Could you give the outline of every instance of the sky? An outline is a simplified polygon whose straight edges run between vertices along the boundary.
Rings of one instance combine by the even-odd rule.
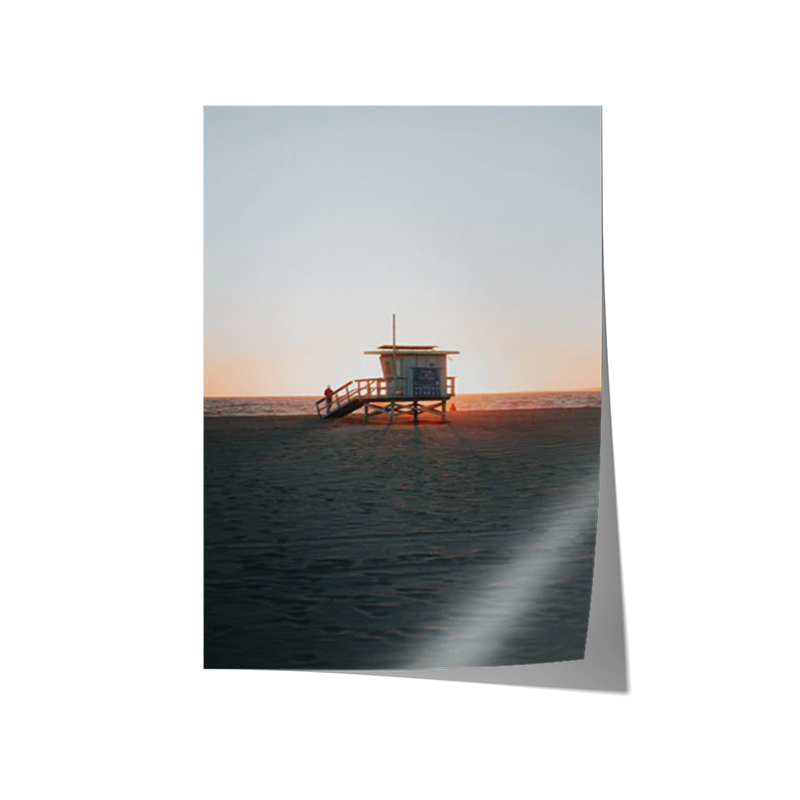
[[[459,392],[550,391],[601,387],[601,156],[600,107],[206,107],[204,117],[204,314],[205,396],[320,395],[325,386],[381,374],[378,358],[362,353],[392,341],[392,313],[397,314],[397,344],[433,345],[459,351],[448,366]]]

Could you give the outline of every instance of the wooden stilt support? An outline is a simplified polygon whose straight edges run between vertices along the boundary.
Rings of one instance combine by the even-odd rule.
[[[371,416],[382,415],[388,417],[388,424],[394,424],[396,418],[403,416],[412,416],[414,424],[418,424],[420,417],[424,414],[435,415],[439,417],[441,422],[447,422],[447,399],[424,399],[408,397],[388,398],[379,396],[365,399],[364,404],[364,418],[366,423]]]

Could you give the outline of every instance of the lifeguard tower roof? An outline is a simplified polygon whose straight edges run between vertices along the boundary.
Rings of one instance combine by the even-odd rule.
[[[460,354],[460,351],[446,350],[437,350],[435,345],[428,346],[410,345],[382,345],[376,350],[368,351],[364,351],[364,354],[371,355],[386,355],[397,351],[398,355],[428,355],[432,354],[441,355],[449,355]]]

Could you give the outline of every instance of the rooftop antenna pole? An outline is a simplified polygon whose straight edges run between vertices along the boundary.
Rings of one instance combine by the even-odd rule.
[[[397,362],[396,355],[397,357],[396,338],[396,316],[393,312],[393,358],[393,363],[394,393],[397,394]]]

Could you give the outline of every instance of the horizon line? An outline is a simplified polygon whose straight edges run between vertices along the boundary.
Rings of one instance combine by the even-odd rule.
[[[554,393],[581,392],[602,392],[602,387],[595,387],[593,388],[557,389],[537,390],[523,390],[507,391],[485,392],[462,392],[452,396],[455,397],[462,395],[488,395],[511,394],[531,394]],[[321,397],[324,395],[312,394],[237,394],[233,395],[204,395],[203,399],[266,398],[300,398]]]

